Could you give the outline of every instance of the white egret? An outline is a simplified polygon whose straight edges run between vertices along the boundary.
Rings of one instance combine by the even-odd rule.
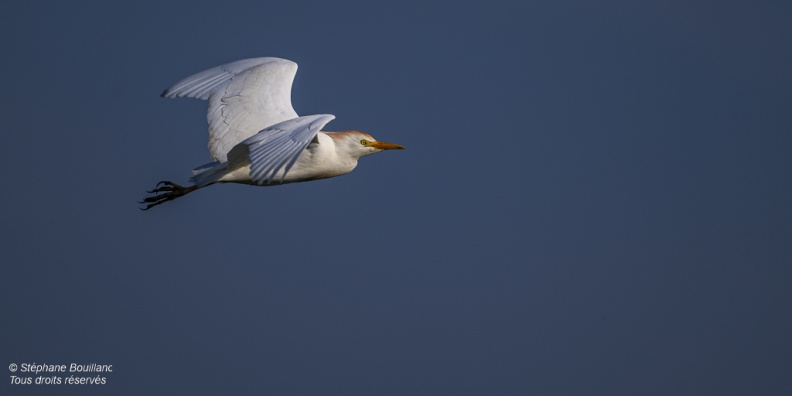
[[[378,141],[369,134],[355,130],[336,132],[319,131],[335,116],[328,114],[298,116],[291,105],[291,89],[298,65],[290,60],[270,57],[263,57],[237,61],[206,70],[184,79],[162,92],[164,98],[188,97],[208,100],[209,150],[213,161],[194,169],[192,179],[193,185],[184,187],[170,181],[161,181],[140,204],[146,204],[145,210],[216,183],[238,183],[267,186],[329,178],[349,173],[355,168],[360,157],[389,149],[404,149],[401,145]]]

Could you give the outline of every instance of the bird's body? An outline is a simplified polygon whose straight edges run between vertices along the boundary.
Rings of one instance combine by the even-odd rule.
[[[353,139],[356,143],[363,139],[373,140],[370,135],[357,131],[331,132],[320,131],[316,135],[314,141],[307,146],[300,154],[293,166],[286,174],[283,169],[274,174],[273,182],[264,185],[281,184],[309,181],[339,176],[351,172],[357,165],[357,157],[349,155],[339,155],[343,150],[338,149],[345,139]],[[247,152],[242,152],[239,161],[224,162],[223,173],[216,181],[257,185],[250,175],[251,164]],[[361,153],[365,155],[369,153]]]
[[[360,157],[387,149],[404,149],[399,145],[378,141],[361,131],[324,132],[319,130],[335,117],[327,114],[298,117],[291,106],[291,86],[298,65],[290,61],[277,58],[255,58],[235,62],[213,68],[186,78],[165,91],[163,97],[190,97],[210,100],[207,116],[209,124],[209,151],[214,161],[193,170],[193,186],[183,187],[168,181],[161,182],[150,193],[155,194],[143,200],[147,209],[216,183],[238,183],[254,185],[275,185],[329,178],[349,173],[355,168]]]

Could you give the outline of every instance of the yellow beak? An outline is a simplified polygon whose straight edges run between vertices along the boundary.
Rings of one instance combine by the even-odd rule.
[[[374,148],[383,150],[398,149],[404,149],[404,147],[400,145],[392,143],[377,141],[373,142],[371,142],[370,146]]]

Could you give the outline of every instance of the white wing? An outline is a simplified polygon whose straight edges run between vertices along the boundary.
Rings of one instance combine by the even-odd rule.
[[[280,183],[295,162],[323,126],[335,118],[332,114],[322,114],[301,117],[278,123],[265,129],[233,148],[228,154],[230,168],[235,168],[248,162],[250,163],[250,177],[257,184],[270,184],[282,169],[280,176]]]
[[[193,75],[182,80],[163,92],[162,96],[167,98],[182,97],[196,98],[209,101],[207,116],[209,127],[209,151],[213,160],[222,162],[226,161],[228,152],[239,143],[266,128],[280,122],[298,117],[291,104],[291,89],[298,65],[288,60],[270,57],[262,57],[237,61],[216,67]]]

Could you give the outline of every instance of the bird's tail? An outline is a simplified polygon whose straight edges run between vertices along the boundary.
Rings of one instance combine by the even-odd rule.
[[[190,181],[194,183],[199,188],[207,186],[216,182],[225,175],[228,168],[228,162],[211,162],[193,169],[193,175]]]

